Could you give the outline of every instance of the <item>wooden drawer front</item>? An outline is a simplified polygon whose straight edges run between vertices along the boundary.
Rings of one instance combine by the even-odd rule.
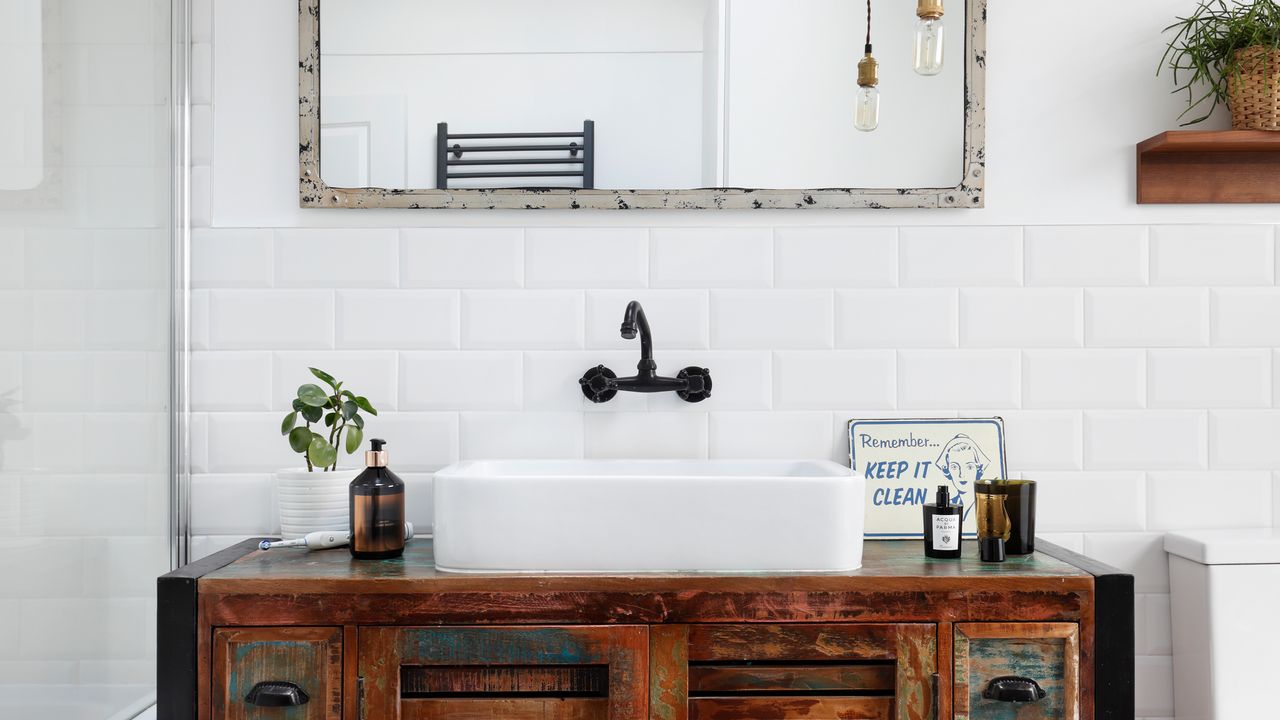
[[[508,720],[630,720],[646,717],[648,690],[648,629],[644,627],[447,627],[439,628],[360,628],[359,673],[364,686],[360,720],[459,720],[501,718]]]
[[[650,633],[651,717],[661,720],[738,720],[744,718],[770,718],[774,720],[828,718],[859,720],[932,720],[936,655],[936,626],[929,624],[833,625],[703,625],[656,627]]]
[[[214,631],[212,674],[213,696],[212,700],[213,718],[219,720],[341,720],[342,629],[338,628],[254,628],[250,629],[218,629]],[[306,703],[295,707],[257,707],[246,700],[254,686],[265,682],[287,682],[298,686],[310,698]]]
[[[967,623],[955,625],[954,647],[955,681],[953,699],[955,720],[1079,720],[1079,629],[1076,623]],[[1007,676],[1025,677],[1035,681],[1046,693],[1045,698],[1036,702],[1017,704],[984,698],[983,694],[993,679]]]

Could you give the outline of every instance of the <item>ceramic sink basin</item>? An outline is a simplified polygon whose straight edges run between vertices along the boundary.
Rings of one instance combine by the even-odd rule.
[[[437,474],[434,482],[435,554],[438,567],[444,571],[496,573],[601,573],[618,574],[686,572],[752,573],[848,571],[861,566],[865,481],[845,467],[829,461],[709,461],[551,460],[547,461],[474,461],[455,464]]]

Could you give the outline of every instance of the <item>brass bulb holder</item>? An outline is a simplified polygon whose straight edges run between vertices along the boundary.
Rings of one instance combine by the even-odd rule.
[[[857,84],[862,87],[874,87],[878,85],[878,62],[869,51],[859,62],[857,66],[858,72],[858,77]]]
[[[945,13],[943,5],[943,0],[918,0],[917,10],[916,13],[919,18],[936,20],[942,18]]]

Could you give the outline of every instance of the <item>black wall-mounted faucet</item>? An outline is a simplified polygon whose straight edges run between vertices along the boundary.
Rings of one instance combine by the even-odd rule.
[[[596,404],[610,401],[620,392],[652,393],[675,392],[683,400],[693,403],[701,402],[711,396],[712,380],[708,369],[695,367],[684,368],[675,378],[657,376],[657,365],[653,358],[652,334],[642,306],[638,301],[632,301],[627,307],[621,329],[621,337],[630,340],[639,336],[641,344],[641,359],[637,366],[637,375],[619,379],[613,371],[602,365],[588,371],[579,381],[582,391],[587,398]]]

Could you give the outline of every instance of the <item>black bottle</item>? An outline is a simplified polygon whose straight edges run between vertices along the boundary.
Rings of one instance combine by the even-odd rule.
[[[405,546],[405,484],[387,468],[387,453],[383,448],[386,441],[374,438],[371,442],[371,450],[366,452],[366,469],[350,485],[350,523],[351,533],[349,548],[352,556],[357,559],[387,559],[401,556]]]
[[[923,509],[925,553],[927,557],[941,559],[957,559],[961,557],[961,527],[963,516],[963,504],[951,505],[947,485],[937,487],[936,504],[925,504]]]

